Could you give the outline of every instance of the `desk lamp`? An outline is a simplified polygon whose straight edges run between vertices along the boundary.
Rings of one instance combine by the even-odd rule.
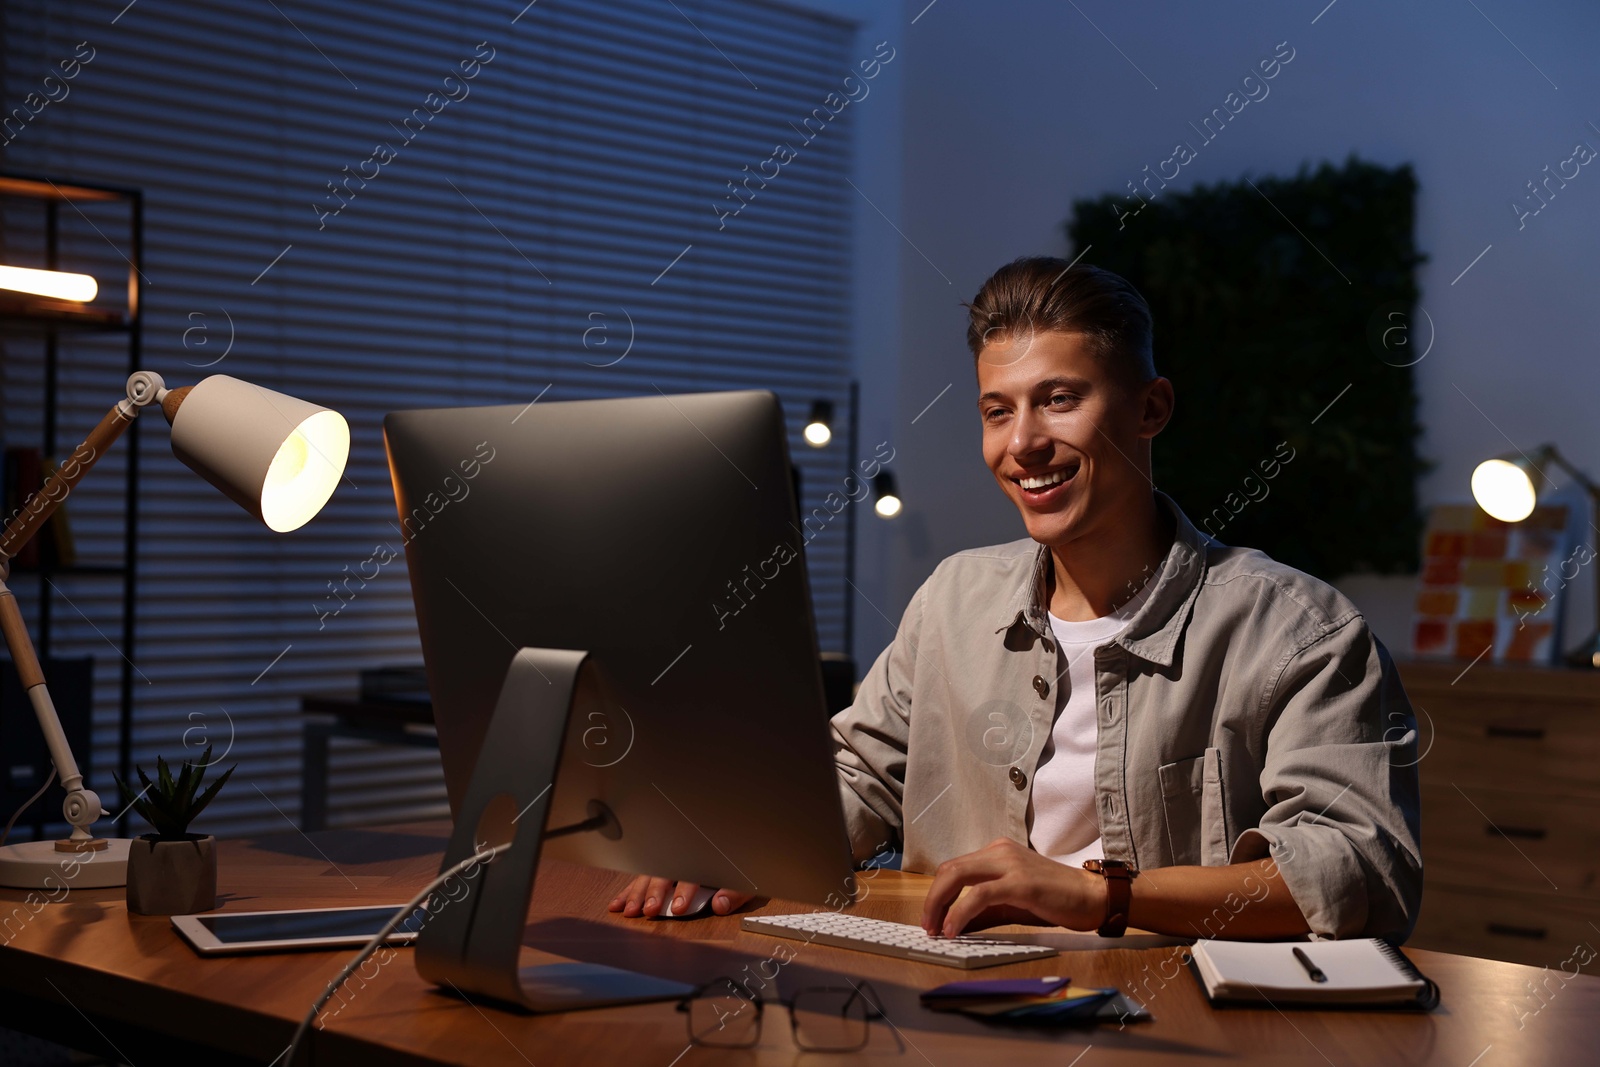
[[[14,593],[5,584],[12,558],[34,536],[79,481],[145,407],[158,403],[170,426],[175,456],[274,531],[289,532],[303,525],[323,508],[343,472],[349,450],[349,429],[339,413],[224,375],[210,376],[194,386],[168,389],[159,375],[141,370],[128,378],[125,398],[119,401],[0,532],[0,627],[46,741],[54,767],[66,794],[62,812],[73,830],[67,839],[0,846],[0,886],[19,888],[96,888],[125,884],[129,840],[96,838],[88,828],[105,812],[96,793],[86,787],[59,720]]]
[[[1471,478],[1471,488],[1478,505],[1492,517],[1507,523],[1521,522],[1532,513],[1541,485],[1550,485],[1546,470],[1553,465],[1565,471],[1590,497],[1600,515],[1600,486],[1572,464],[1551,444],[1545,444],[1534,450],[1531,455],[1517,451],[1484,461],[1475,468]],[[1584,644],[1575,650],[1568,659],[1572,665],[1600,668],[1600,559],[1595,562],[1597,627]]]

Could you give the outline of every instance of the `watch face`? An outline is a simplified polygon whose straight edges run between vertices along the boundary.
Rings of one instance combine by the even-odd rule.
[[[1108,876],[1125,873],[1130,877],[1137,873],[1136,869],[1126,861],[1114,859],[1092,859],[1083,862],[1083,868],[1092,872]]]

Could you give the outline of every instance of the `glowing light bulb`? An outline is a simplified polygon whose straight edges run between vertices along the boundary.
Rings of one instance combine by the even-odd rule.
[[[341,476],[348,456],[349,442],[348,424],[337,412],[323,410],[305,419],[285,440],[271,462],[261,492],[261,510],[264,521],[273,531],[286,532],[299,528],[317,514],[330,498]]]
[[[0,266],[0,288],[17,292],[82,303],[91,301],[96,297],[98,289],[96,280],[88,275],[57,271],[7,266]]]
[[[269,468],[265,484],[269,488],[280,488],[288,485],[303,472],[310,451],[304,434],[297,428],[288,438],[280,448]]]
[[[832,439],[832,424],[834,417],[834,407],[831,401],[819,399],[813,402],[803,432],[804,439],[812,446],[818,448],[826,446]]]
[[[1491,516],[1505,522],[1518,522],[1528,517],[1535,505],[1536,491],[1526,472],[1517,465],[1501,459],[1490,459],[1478,465],[1471,476],[1471,486],[1474,497],[1481,508]]]

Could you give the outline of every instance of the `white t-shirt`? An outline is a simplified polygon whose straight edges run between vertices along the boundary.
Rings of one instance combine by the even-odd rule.
[[[1058,702],[1063,703],[1036,767],[1028,809],[1031,846],[1040,854],[1077,868],[1086,859],[1102,858],[1095,792],[1095,769],[1097,734],[1094,650],[1120,633],[1143,603],[1155,583],[1149,581],[1132,599],[1105,617],[1073,623],[1049,614],[1049,620],[1059,646],[1058,664],[1065,665],[1056,682]]]

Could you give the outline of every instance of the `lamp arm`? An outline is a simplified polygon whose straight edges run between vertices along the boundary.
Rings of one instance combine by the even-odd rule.
[[[0,534],[0,627],[21,682],[34,709],[53,764],[67,794],[62,813],[73,828],[69,841],[86,846],[93,839],[87,828],[104,813],[98,794],[83,787],[83,778],[54,707],[39,660],[14,594],[5,583],[11,559],[30,541],[94,464],[118,439],[143,407],[160,400],[168,392],[159,375],[138,371],[127,380],[127,395],[112,408],[66,461],[51,474]]]
[[[1582,471],[1576,467],[1561,454],[1554,446],[1550,444],[1547,448],[1547,455],[1550,461],[1554,463],[1562,469],[1590,495],[1596,502],[1600,504],[1600,486]]]
[[[1544,446],[1542,450],[1547,460],[1561,468],[1588,493],[1595,506],[1597,513],[1600,513],[1600,486],[1570,462],[1552,444]],[[1586,648],[1580,648],[1573,654],[1579,657],[1578,662],[1583,665],[1600,668],[1600,614],[1597,614],[1597,633],[1590,637]],[[1597,613],[1600,613],[1600,566],[1595,571],[1595,601]],[[1587,662],[1581,657],[1588,657]]]
[[[161,399],[167,391],[159,375],[148,372],[137,372],[128,379],[126,396],[113,406],[66,461],[53,472],[8,523],[0,537],[0,578],[8,572],[9,562],[38,532],[42,526],[60,506],[72,489],[121,436],[142,408]]]
[[[63,805],[63,814],[73,827],[70,840],[88,842],[92,837],[87,828],[104,813],[98,794],[83,787],[83,778],[61,725],[14,593],[0,580],[0,626],[22,685],[33,707],[54,766],[67,795]]]

